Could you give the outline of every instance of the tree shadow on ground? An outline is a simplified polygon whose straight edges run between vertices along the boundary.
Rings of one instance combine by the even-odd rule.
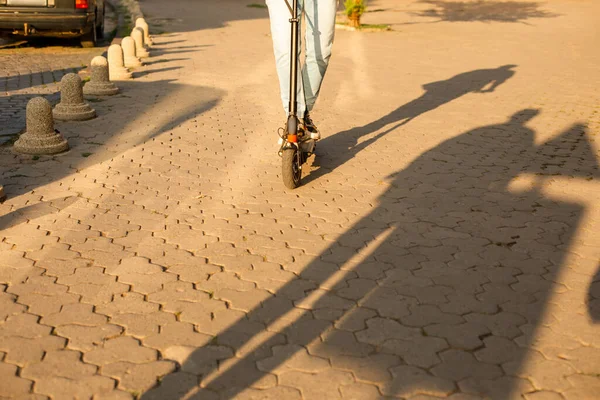
[[[17,196],[32,189],[38,185],[28,185],[26,178],[41,179],[40,174],[44,174],[43,170],[30,174],[39,168],[37,164],[56,161],[64,165],[63,173],[54,173],[47,179],[43,179],[45,184],[74,172],[84,164],[98,163],[114,157],[115,153],[111,151],[105,152],[101,146],[119,139],[127,130],[127,126],[158,103],[163,97],[176,92],[183,97],[193,93],[197,96],[195,102],[179,109],[169,117],[164,124],[147,130],[144,134],[127,143],[126,150],[158,136],[173,128],[174,124],[180,124],[216,106],[224,94],[222,90],[204,87],[180,85],[173,80],[143,82],[141,81],[119,82],[121,93],[112,97],[103,97],[85,96],[85,100],[97,113],[97,118],[87,121],[79,122],[55,121],[55,125],[70,143],[70,150],[66,153],[50,156],[39,156],[21,155],[11,152],[9,143],[0,148],[6,155],[21,159],[26,162],[0,166],[0,175],[11,173],[4,182],[5,190],[9,197]],[[87,159],[73,160],[73,153],[87,153],[91,150],[93,157],[86,156]],[[54,105],[60,101],[59,92],[45,97]],[[137,77],[149,75],[154,71],[135,71]],[[158,69],[154,72],[176,69],[180,67]],[[39,96],[25,95],[26,99]]]
[[[182,66],[174,66],[172,67],[167,67],[153,70],[145,71],[134,71],[133,73],[133,77],[136,78],[140,78],[144,76],[159,72],[165,72],[179,70],[183,68]],[[148,65],[153,65],[149,63]]]
[[[74,66],[69,68],[51,70],[41,71],[37,73],[33,73],[18,75],[8,75],[0,73],[0,80],[6,80],[6,84],[7,88],[13,88],[20,90],[34,87],[44,85],[52,84],[60,81],[65,74],[72,73],[78,73],[86,68],[85,66]],[[3,95],[2,97],[7,97]],[[8,89],[13,90],[15,89]]]
[[[182,85],[173,80],[150,80],[144,79],[116,82],[121,89],[119,95],[107,97],[85,96],[87,102],[99,115],[91,121],[75,122],[55,121],[55,125],[68,141],[71,148],[68,152],[53,156],[40,156],[22,155],[14,153],[11,148],[12,143],[7,143],[0,147],[0,157],[4,159],[0,164],[0,173],[8,204],[14,198],[78,172],[85,168],[108,160],[160,135],[216,106],[225,94],[221,89],[200,86]],[[0,230],[15,225],[15,219],[21,222],[20,209],[11,217],[3,216],[0,225]],[[149,69],[141,68],[133,72],[138,77],[181,68],[175,67]],[[157,125],[149,125],[147,121],[138,121],[150,113],[164,115]],[[40,96],[36,94],[10,96],[14,101],[25,106],[29,99]],[[170,96],[176,96],[177,109],[172,109],[166,105],[161,108],[159,105]],[[41,96],[47,98],[53,106],[61,100],[58,93]],[[148,127],[144,130],[135,130],[136,120]],[[54,211],[49,205],[37,207],[50,213]],[[150,62],[157,55],[151,52]],[[31,215],[28,211],[24,216]]]
[[[190,59],[188,58],[177,58],[173,59],[161,59],[154,61],[145,62],[144,65],[149,66],[159,64],[174,62],[179,61],[185,61]]]
[[[520,110],[503,123],[476,128],[451,139],[422,154],[406,168],[389,177],[389,188],[378,198],[378,205],[305,267],[282,266],[298,275],[242,318],[218,334],[211,343],[180,359],[180,371],[162,378],[160,385],[143,395],[142,399],[186,398],[205,399],[233,399],[244,390],[261,386],[258,382],[275,373],[280,384],[299,388],[306,398],[332,398],[339,395],[339,386],[318,387],[311,383],[313,374],[283,367],[286,362],[311,355],[328,360],[339,375],[352,370],[357,379],[374,383],[383,395],[409,397],[420,393],[443,397],[457,391],[503,400],[529,384],[518,377],[544,314],[555,281],[585,210],[581,204],[545,197],[540,190],[546,180],[558,175],[586,178],[600,177],[597,161],[589,141],[585,124],[575,124],[547,143],[535,145],[535,132],[526,126],[540,111]],[[511,181],[522,174],[533,174],[536,180],[525,189],[510,189]],[[215,293],[215,297],[235,308],[236,303]],[[197,290],[208,290],[209,283],[198,282]],[[207,314],[202,321],[212,318],[207,308],[194,315]],[[190,321],[184,310],[179,318]],[[196,326],[203,333],[203,322]]]
[[[379,139],[415,118],[469,93],[490,93],[513,76],[516,65],[505,65],[497,68],[475,70],[459,74],[446,80],[434,82],[423,85],[425,92],[422,96],[403,105],[383,117],[364,126],[354,128],[323,138],[317,145],[317,155],[314,166],[320,167],[304,179],[306,184],[331,172],[351,159],[358,153]],[[359,143],[358,142],[361,137],[370,135],[384,129],[372,137]]]
[[[21,208],[5,215],[0,216],[0,231],[4,230],[44,215],[57,213],[79,201],[80,198],[73,196],[68,196],[66,197],[53,199]]]
[[[412,14],[422,17],[433,17],[440,21],[455,22],[471,22],[475,21],[484,22],[523,22],[529,19],[536,18],[548,18],[560,16],[558,14],[540,9],[541,3],[532,1],[499,1],[493,0],[461,1],[429,0],[421,0],[420,2],[434,7],[432,8]]]
[[[40,86],[43,92],[48,92],[47,87],[51,86],[51,92],[42,95],[54,103],[59,99],[58,87],[55,82],[60,82],[63,76],[69,73],[78,73],[86,68],[77,65],[69,68],[42,71],[35,73],[8,76],[5,72],[0,75],[0,81],[4,81],[6,86],[6,91],[20,90],[18,91],[36,88],[30,91],[40,91]],[[0,126],[0,146],[11,139],[11,137],[21,132],[24,127],[26,103],[30,100],[41,95],[38,93],[29,93],[25,94],[0,95],[0,100],[2,103],[2,117],[9,118],[9,122],[5,123]],[[21,124],[14,121],[21,121]]]
[[[183,48],[179,50],[175,49],[177,48],[172,49],[156,48],[154,51],[153,55],[156,56],[161,56],[173,54],[178,54],[191,53],[199,51],[200,50],[188,49]],[[207,46],[194,46],[194,48],[203,47],[209,47]]]
[[[163,42],[160,44],[165,45],[169,45],[173,44],[182,43],[186,42],[186,40],[174,40],[172,41]],[[167,35],[163,35],[163,37],[167,37]]]
[[[150,27],[151,33],[160,34],[178,32],[190,32],[207,29],[215,29],[224,27],[234,21],[239,21],[259,19],[268,19],[268,12],[266,8],[249,7],[251,1],[237,0],[223,0],[216,2],[203,2],[203,13],[200,15],[190,13],[185,2],[174,3],[157,0],[147,0],[140,4],[144,11],[146,8],[152,12],[145,12],[147,21]]]

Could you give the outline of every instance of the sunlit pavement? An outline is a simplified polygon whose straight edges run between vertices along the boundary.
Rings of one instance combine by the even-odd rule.
[[[140,2],[156,36],[152,56],[115,98],[88,99],[100,117],[84,123],[56,123],[73,148],[57,157],[21,156],[0,148],[0,179],[8,198],[0,209],[0,395],[9,398],[180,399],[485,399],[595,399],[600,390],[600,193],[598,159],[600,53],[597,21],[600,5],[592,0],[554,0],[546,2],[370,1],[364,23],[392,25],[392,32],[337,32],[333,58],[314,116],[324,136],[304,170],[303,186],[291,192],[282,186],[276,131],[283,121],[266,10],[235,0],[193,2],[146,0]]]

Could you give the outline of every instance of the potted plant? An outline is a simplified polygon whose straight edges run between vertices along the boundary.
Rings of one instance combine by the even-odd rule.
[[[364,13],[365,9],[365,4],[366,0],[345,0],[345,10],[348,17],[350,26],[356,28],[360,28],[360,16]]]

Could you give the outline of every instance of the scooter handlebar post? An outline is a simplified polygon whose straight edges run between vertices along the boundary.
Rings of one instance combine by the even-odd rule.
[[[291,27],[291,31],[290,76],[290,93],[289,97],[290,101],[289,105],[290,115],[297,116],[297,99],[298,77],[298,54],[299,24],[297,4],[297,0],[292,0],[292,10],[291,8],[292,18],[290,19]]]

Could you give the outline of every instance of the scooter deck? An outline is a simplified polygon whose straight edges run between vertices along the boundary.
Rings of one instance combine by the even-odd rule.
[[[316,145],[316,141],[313,139],[307,139],[298,144],[301,151],[309,156],[314,153],[314,152]]]

